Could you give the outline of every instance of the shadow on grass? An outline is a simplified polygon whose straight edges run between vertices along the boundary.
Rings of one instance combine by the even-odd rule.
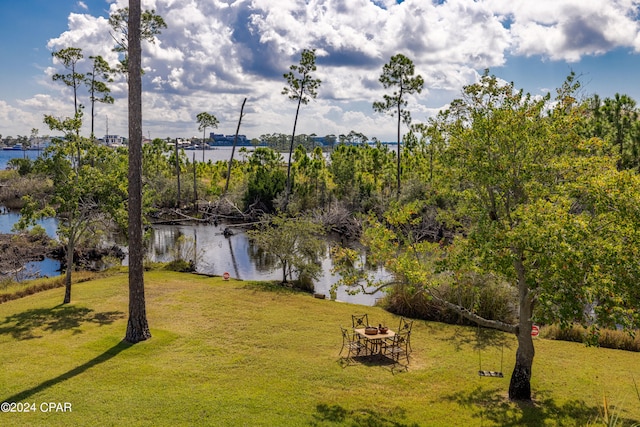
[[[408,363],[406,364],[401,363],[383,355],[377,354],[379,355],[355,356],[348,358],[339,358],[338,363],[344,368],[354,365],[362,365],[370,368],[375,367],[381,367],[389,370],[393,374],[404,372],[408,371],[409,367]]]
[[[581,421],[592,421],[597,417],[598,409],[594,407],[589,407],[582,401],[577,400],[569,401],[562,405],[558,405],[553,399],[546,397],[544,392],[537,392],[538,399],[531,402],[512,402],[505,396],[503,388],[486,388],[478,387],[471,391],[465,391],[448,396],[447,399],[473,411],[473,416],[483,421],[506,427],[511,426],[521,426],[536,427],[549,424],[548,422],[559,423]]]
[[[454,332],[450,337],[443,339],[452,343],[456,351],[462,351],[464,346],[472,346],[475,351],[483,350],[493,348],[511,348],[514,342],[511,335],[505,333],[497,330],[484,328],[476,328],[475,332],[471,335],[465,328],[454,328]]]
[[[107,361],[118,355],[120,353],[133,345],[125,341],[121,341],[100,355],[77,367],[52,379],[46,381],[32,388],[25,390],[14,395],[3,399],[2,402],[20,402],[25,401],[32,396],[49,388],[79,375],[91,368]]]
[[[284,284],[278,281],[266,281],[264,282],[251,281],[242,283],[244,288],[256,292],[265,292],[279,294],[290,294],[305,293],[309,293],[309,292],[296,288],[292,282],[286,283]]]
[[[318,404],[316,408],[316,413],[313,414],[313,418],[309,425],[316,427],[334,425],[347,425],[357,427],[418,427],[417,423],[406,423],[406,411],[401,408],[396,408],[392,410],[377,411],[370,409],[348,410],[339,405]]]
[[[22,340],[37,338],[42,337],[35,334],[40,330],[52,332],[66,330],[72,330],[76,333],[82,333],[79,328],[81,324],[89,322],[101,325],[106,325],[112,323],[116,320],[124,318],[125,314],[119,311],[115,311],[95,313],[92,309],[67,305],[59,305],[52,308],[44,308],[32,309],[6,317],[0,324],[0,335],[7,334],[11,334],[15,339]]]

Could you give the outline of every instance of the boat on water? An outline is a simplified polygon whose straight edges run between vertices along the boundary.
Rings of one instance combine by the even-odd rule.
[[[12,146],[7,147],[3,147],[3,150],[8,151],[8,150],[13,151],[22,151],[23,149],[23,148],[22,144],[19,143]]]

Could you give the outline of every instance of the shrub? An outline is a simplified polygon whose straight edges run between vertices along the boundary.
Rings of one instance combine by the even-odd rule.
[[[469,276],[461,283],[455,285],[449,284],[440,285],[431,291],[450,302],[467,308],[482,317],[497,320],[508,323],[514,323],[517,319],[517,295],[514,289],[507,284],[486,276]],[[393,313],[409,317],[460,325],[474,325],[476,324],[464,318],[456,312],[443,306],[430,298],[424,290],[418,290],[402,285],[396,285],[389,292],[382,302],[383,307]]]
[[[17,170],[19,175],[23,176],[27,175],[32,172],[33,168],[33,163],[30,159],[26,158],[13,158],[8,161],[8,166],[9,168]]]
[[[640,336],[631,336],[629,333],[622,331],[607,329],[599,331],[598,338],[598,344],[600,347],[624,350],[631,351],[640,352]]]
[[[9,286],[14,284],[15,282],[12,277],[8,276],[0,276],[0,289],[4,290],[8,288]]]
[[[24,282],[6,282],[5,290],[10,289],[6,292],[0,294],[0,304],[35,294],[40,292],[65,286],[65,275],[40,278]],[[100,276],[93,272],[84,271],[80,271],[74,274],[73,283],[80,283],[90,281],[95,279]]]
[[[39,292],[64,286],[64,276],[60,276],[51,279],[36,281],[36,283],[27,285],[23,288],[17,291],[0,294],[0,303],[2,303],[32,295]]]
[[[48,235],[46,230],[40,225],[36,225],[27,231],[27,238],[29,242],[42,242],[45,244],[50,243],[52,239]]]
[[[4,185],[0,187],[0,203],[10,209],[21,209],[24,204],[22,197],[29,194],[34,200],[41,200],[45,199],[52,188],[52,184],[51,180],[41,177],[32,175],[26,176],[20,176],[16,173],[15,175],[9,175],[8,180],[3,181]]]
[[[578,325],[572,325],[566,328],[562,328],[558,325],[554,324],[552,325],[544,326],[540,332],[540,336],[544,338],[556,340],[568,341],[573,342],[584,342],[586,334],[586,329]]]
[[[541,330],[541,337],[548,339],[568,341],[586,343],[587,341],[592,342],[599,347],[624,350],[629,351],[640,352],[640,334],[631,335],[627,332],[619,330],[603,329],[598,330],[592,333],[586,328],[580,325],[573,324],[566,328],[562,328],[556,324],[544,326]]]
[[[193,262],[180,259],[175,259],[177,260],[170,261],[165,267],[166,270],[180,272],[195,272],[195,266]]]
[[[5,182],[17,178],[18,174],[19,175],[17,171],[9,169],[3,169],[5,170],[0,170],[0,182]]]
[[[315,289],[313,278],[306,274],[300,274],[297,280],[292,281],[292,287],[301,291],[309,293],[313,293]]]
[[[277,261],[273,268],[282,268],[282,283],[299,278],[317,279],[321,272],[320,257],[326,252],[326,246],[321,238],[325,234],[322,226],[305,217],[290,218],[283,215],[271,216],[266,214],[257,228],[249,231],[248,235],[260,250],[275,257]]]

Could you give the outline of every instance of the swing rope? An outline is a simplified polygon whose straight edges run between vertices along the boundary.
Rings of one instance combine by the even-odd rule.
[[[487,371],[482,369],[482,360],[481,355],[482,349],[480,345],[478,346],[479,362],[479,368],[478,372],[479,376],[484,377],[489,377],[502,378],[504,377],[503,372],[504,346],[502,343],[501,348],[501,354],[500,371]],[[478,324],[477,339],[479,343],[481,339],[480,325]]]

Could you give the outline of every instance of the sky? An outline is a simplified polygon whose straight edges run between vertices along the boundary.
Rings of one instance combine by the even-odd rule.
[[[299,63],[302,49],[315,49],[317,70],[312,75],[322,81],[316,97],[301,107],[296,134],[339,135],[354,131],[385,141],[396,141],[395,118],[373,111],[372,104],[394,89],[384,89],[379,80],[383,67],[398,52],[412,60],[425,83],[422,92],[408,98],[413,123],[427,121],[461,94],[463,86],[474,83],[485,70],[533,95],[553,94],[572,70],[582,82],[581,96],[613,97],[615,93],[627,94],[640,103],[640,0],[142,0],[143,9],[154,9],[168,24],[153,44],[143,43],[143,132],[146,138],[202,137],[195,116],[202,111],[215,115],[220,123],[214,133],[235,134],[243,99],[247,98],[240,133],[252,138],[271,133],[292,134],[296,104],[282,93],[290,66]],[[66,72],[51,53],[71,46],[81,48],[85,59],[77,64],[80,72],[89,71],[89,56],[100,55],[112,65],[118,63],[108,22],[109,13],[128,5],[127,0],[0,0],[0,136],[30,135],[33,128],[41,135],[55,134],[42,122],[45,114],[62,118],[73,115],[73,98],[70,89],[52,79],[53,74]],[[95,135],[128,135],[126,79],[118,75],[110,86],[115,101],[114,105],[97,104],[95,116]],[[89,136],[89,103],[87,91],[81,88],[78,100],[86,106],[83,133]]]

